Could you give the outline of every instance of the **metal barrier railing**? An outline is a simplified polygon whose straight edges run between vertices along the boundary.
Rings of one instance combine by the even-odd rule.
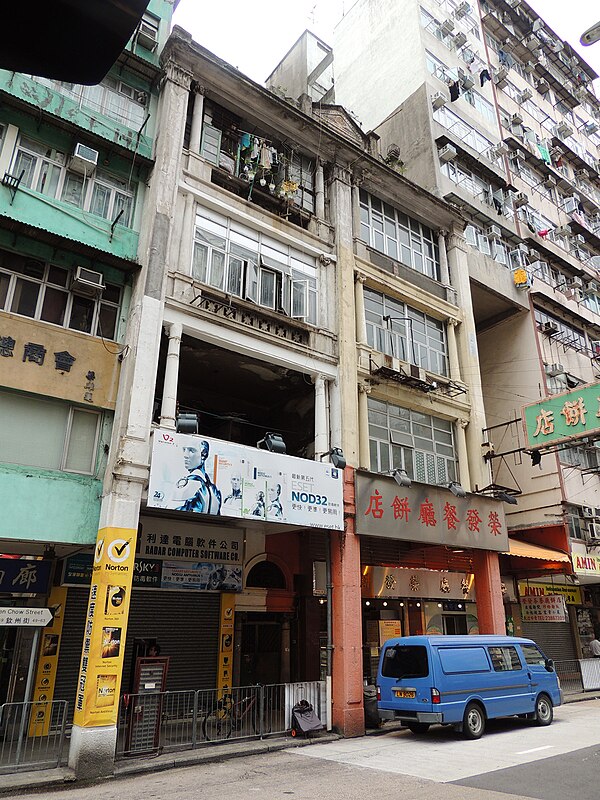
[[[57,767],[65,760],[63,753],[68,707],[68,702],[63,700],[35,701],[16,703],[7,703],[0,706],[0,773],[13,771],[20,769],[45,769]]]
[[[325,686],[323,682],[308,682],[295,684],[257,685],[224,689],[134,694],[122,695],[119,713],[116,758],[193,748],[197,746],[284,733],[291,729],[291,709],[301,698],[309,701],[322,721],[325,714]]]
[[[583,686],[580,660],[554,661],[554,668],[559,678],[562,690],[565,694],[583,692]]]

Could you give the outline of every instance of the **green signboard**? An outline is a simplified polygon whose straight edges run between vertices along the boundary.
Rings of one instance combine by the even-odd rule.
[[[550,396],[539,402],[522,407],[527,447],[532,449],[546,447],[561,442],[593,435],[600,436],[600,383],[581,386],[568,392]]]

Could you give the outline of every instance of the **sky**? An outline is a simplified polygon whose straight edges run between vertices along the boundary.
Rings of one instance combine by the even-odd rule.
[[[354,4],[355,0],[266,0],[254,0],[250,3],[239,0],[221,0],[213,5],[206,0],[180,0],[173,22],[190,32],[194,40],[241,71],[256,82],[263,84],[270,73],[305,29],[309,29],[328,44],[333,45],[333,29],[339,20]],[[579,38],[586,29],[600,21],[600,5],[597,0],[528,0],[530,4],[559,36],[573,45],[589,64],[600,74],[600,42],[588,47],[579,46]]]

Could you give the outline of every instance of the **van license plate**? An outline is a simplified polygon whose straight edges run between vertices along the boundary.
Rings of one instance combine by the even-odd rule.
[[[410,698],[412,699],[416,697],[416,689],[394,689],[394,696],[401,698]]]

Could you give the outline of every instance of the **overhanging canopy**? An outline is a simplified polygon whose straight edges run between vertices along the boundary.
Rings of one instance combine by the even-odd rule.
[[[509,551],[503,554],[506,555],[528,558],[540,559],[546,561],[560,561],[570,563],[570,556],[559,551],[522,541],[513,539],[509,539]]]
[[[520,540],[509,538],[509,550],[501,554],[509,559],[510,567],[509,571],[522,577],[530,577],[543,576],[547,574],[572,574],[573,571],[569,555],[557,550],[545,547]]]

